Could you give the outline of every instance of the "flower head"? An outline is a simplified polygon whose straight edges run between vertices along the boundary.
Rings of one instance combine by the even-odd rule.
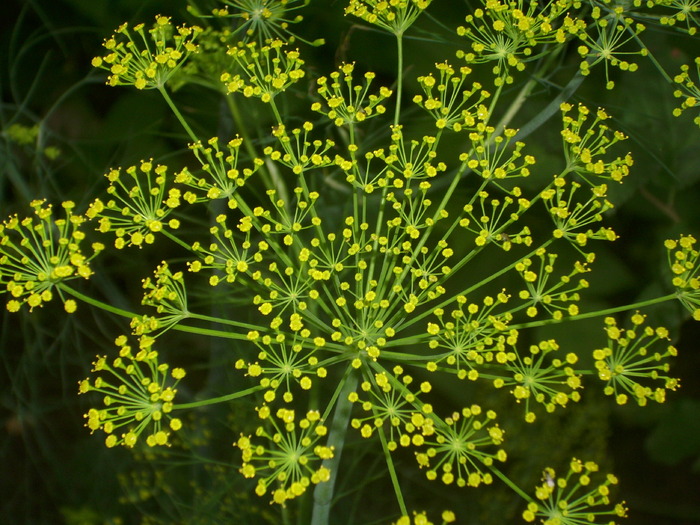
[[[120,249],[126,246],[140,246],[153,243],[157,234],[166,228],[175,229],[179,228],[179,221],[175,219],[166,220],[169,214],[181,204],[181,191],[173,187],[168,188],[167,166],[154,164],[149,160],[141,162],[140,166],[130,166],[123,173],[121,168],[111,170],[105,175],[110,182],[107,192],[113,197],[106,202],[97,199],[91,204],[86,214],[89,219],[99,218],[98,230],[103,233],[115,232],[115,246]]]
[[[606,381],[605,394],[614,395],[618,404],[626,404],[629,394],[641,406],[646,405],[649,400],[661,403],[665,401],[666,390],[675,390],[679,384],[679,379],[668,376],[669,364],[663,361],[678,354],[675,347],[667,343],[669,339],[668,330],[662,327],[655,328],[642,326],[646,317],[638,313],[631,317],[633,327],[627,330],[619,328],[614,318],[608,316],[605,320],[608,343],[606,347],[594,351],[593,355],[600,380]],[[656,347],[665,345],[667,347],[656,350]]]
[[[103,395],[103,408],[91,408],[85,416],[87,420],[86,426],[92,431],[101,430],[107,434],[106,444],[109,448],[118,445],[133,447],[145,431],[147,446],[168,445],[170,431],[178,431],[182,425],[180,419],[171,416],[177,383],[186,375],[182,368],[169,369],[167,364],[159,362],[158,352],[151,348],[152,339],[142,337],[139,349],[134,349],[129,345],[125,336],[120,336],[114,341],[119,348],[119,356],[110,361],[104,356],[98,357],[94,363],[93,372],[98,375],[93,379],[85,379],[79,383],[79,393],[84,394],[90,392],[98,392]]]
[[[415,21],[420,15],[430,4],[433,0],[350,0],[349,4],[345,9],[345,15],[349,14],[357,17],[373,25],[375,25],[397,35],[402,35]]]
[[[300,57],[299,50],[289,50],[285,48],[286,44],[282,40],[275,39],[258,46],[257,42],[242,43],[229,49],[228,54],[232,56],[240,67],[241,73],[231,74],[227,72],[223,73],[220,79],[226,87],[228,93],[241,92],[244,96],[260,98],[263,102],[268,103],[277,95],[302,78],[305,74],[303,67],[304,62]]]
[[[584,523],[607,525],[615,525],[615,518],[626,517],[627,511],[623,503],[612,505],[610,498],[611,486],[617,485],[618,479],[610,473],[600,480],[599,467],[593,462],[583,462],[575,458],[570,462],[569,469],[565,475],[559,477],[553,468],[546,468],[543,474],[543,483],[535,489],[536,502],[530,502],[523,516],[526,522],[533,522],[537,519],[545,525],[578,525]]]
[[[695,58],[695,73],[694,78],[691,78],[690,70],[690,66],[686,65],[681,65],[681,72],[674,77],[674,82],[680,86],[673,92],[674,96],[682,101],[680,107],[673,110],[674,116],[679,116],[686,110],[700,107],[700,88],[697,83],[700,78],[700,57]],[[695,123],[700,127],[700,114],[693,119]]]
[[[89,263],[105,247],[99,243],[93,243],[91,256],[85,255],[80,246],[85,237],[81,227],[85,220],[83,216],[73,214],[74,203],[69,201],[61,204],[66,218],[55,218],[54,208],[41,199],[31,203],[35,217],[19,218],[15,216],[9,218],[0,225],[0,282],[8,296],[7,309],[12,312],[18,311],[22,305],[26,304],[30,310],[50,301],[53,297],[54,290],[59,283],[79,278],[88,279],[92,273]],[[71,300],[65,302],[67,311],[75,311],[75,303]]]
[[[327,433],[327,429],[323,424],[318,411],[309,411],[299,420],[293,409],[281,408],[273,413],[269,406],[264,405],[258,409],[258,416],[263,422],[254,435],[265,440],[265,444],[256,444],[257,439],[242,435],[235,444],[242,452],[243,464],[240,471],[247,478],[258,478],[256,492],[260,497],[271,491],[273,502],[282,504],[303,494],[312,485],[328,481],[330,477],[330,470],[322,465],[322,461],[333,457],[333,449],[319,443]]]
[[[112,86],[121,85],[133,85],[138,89],[161,89],[172,75],[184,64],[190,54],[198,52],[194,42],[202,28],[185,26],[175,27],[168,17],[158,15],[152,28],[146,30],[144,24],[138,24],[130,31],[126,23],[119,27],[114,35],[105,41],[103,45],[109,52],[103,57],[95,57],[92,61],[92,66],[107,70],[110,74],[107,83]]]

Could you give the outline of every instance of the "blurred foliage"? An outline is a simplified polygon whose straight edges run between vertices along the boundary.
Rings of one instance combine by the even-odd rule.
[[[281,523],[278,509],[259,505],[247,482],[237,475],[230,435],[216,431],[230,418],[245,418],[239,406],[213,410],[188,428],[202,430],[196,440],[177,442],[167,458],[109,450],[82,428],[84,408],[77,397],[77,381],[85,376],[96,349],[112,346],[113,337],[124,329],[116,320],[86,308],[70,318],[54,314],[53,305],[29,317],[10,316],[3,308],[0,338],[0,523],[86,525],[249,523]],[[132,164],[143,158],[165,159],[182,154],[182,134],[162,101],[155,94],[105,88],[103,76],[90,67],[90,59],[100,52],[101,40],[121,23],[146,21],[161,12],[185,18],[184,0],[9,0],[0,22],[0,210],[6,216],[24,208],[33,198],[71,199],[85,206],[102,188],[102,174],[111,166]],[[510,454],[519,460],[508,474],[523,484],[536,484],[544,457],[564,462],[572,455],[585,455],[614,470],[623,480],[619,495],[630,505],[629,525],[700,525],[700,327],[683,324],[675,370],[683,386],[663,405],[640,410],[629,407],[613,409],[591,394],[575,419],[566,414],[549,419],[544,427],[531,428],[518,419],[510,420]],[[665,271],[663,240],[685,232],[700,233],[700,135],[690,116],[671,117],[674,99],[647,62],[636,73],[616,76],[617,89],[607,92],[595,72],[577,90],[572,100],[604,105],[615,118],[614,127],[625,131],[635,162],[633,174],[621,188],[610,221],[622,239],[598,253],[597,271],[588,299],[590,309],[619,300],[638,301],[657,293]],[[328,44],[309,53],[311,73],[317,77],[341,61],[363,56],[367,67],[390,78],[395,66],[392,53],[382,53],[388,38],[340,15],[342,1],[312,1],[298,30],[305,38],[316,39],[321,28]],[[408,40],[408,55],[421,57],[408,68],[407,98],[418,91],[410,79],[455,48],[456,42],[436,40],[431,27],[452,26],[469,3],[458,0],[436,0],[417,37]],[[462,501],[464,491],[454,492],[455,505],[468,508],[459,523],[498,523],[509,512],[508,524],[519,522],[520,502],[502,487],[489,487],[472,501]],[[134,288],[146,272],[127,257],[99,262],[112,280],[96,279],[95,286],[113,305],[139,304],[139,290]],[[233,127],[216,92],[197,87],[177,93],[179,105],[203,127],[226,130]],[[562,59],[560,74],[541,80],[512,126],[528,123],[562,87],[577,62]],[[653,53],[681,66],[698,53],[672,31],[651,30],[646,41]],[[526,139],[543,172],[559,169],[557,123],[538,128]],[[363,477],[365,488],[378,495],[390,491],[374,458],[362,458],[362,441],[347,444],[355,453],[349,478]],[[357,501],[353,485],[340,486],[339,523],[365,523],[383,501]],[[570,326],[549,326],[547,333],[573,349],[604,338],[598,322],[585,322]],[[406,494],[429,507],[435,495],[426,491],[414,468],[398,473],[406,483]],[[675,304],[654,309],[649,316],[673,330],[680,328],[684,316]],[[464,396],[464,384],[447,382],[434,395],[449,398]],[[196,458],[213,457],[215,449],[230,462],[197,464]],[[202,373],[202,388],[215,388],[218,380]],[[539,449],[525,448],[535,431]],[[440,487],[442,499],[452,492]],[[490,401],[498,412],[499,398]]]

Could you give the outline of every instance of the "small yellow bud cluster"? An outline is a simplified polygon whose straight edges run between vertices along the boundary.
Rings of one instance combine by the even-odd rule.
[[[490,244],[495,244],[505,251],[509,251],[513,245],[521,245],[529,246],[532,242],[529,227],[525,226],[518,232],[506,233],[507,228],[519,220],[522,213],[530,207],[530,201],[522,196],[521,189],[516,186],[511,189],[512,196],[508,195],[502,198],[491,198],[489,192],[483,190],[477,193],[478,201],[478,211],[473,204],[464,205],[458,224],[462,228],[475,234],[474,243],[478,249]]]
[[[427,331],[430,336],[429,347],[433,349],[441,349],[445,351],[436,359],[427,363],[426,367],[428,371],[438,371],[438,365],[455,371],[460,379],[476,380],[479,376],[479,369],[485,364],[497,363],[501,365],[516,359],[515,354],[507,349],[507,345],[513,345],[517,342],[518,332],[507,327],[513,315],[501,311],[510,298],[504,291],[494,297],[488,296],[483,299],[482,304],[469,303],[464,295],[455,297],[456,307],[449,314],[440,307],[434,311],[438,323],[428,322]]]
[[[606,383],[604,394],[614,396],[618,404],[627,404],[629,394],[641,406],[646,405],[649,400],[661,403],[665,401],[666,390],[675,390],[679,385],[679,380],[668,376],[669,364],[663,361],[678,354],[676,348],[668,343],[670,341],[668,330],[662,327],[642,327],[646,317],[636,312],[631,319],[633,327],[627,330],[619,328],[614,318],[608,316],[605,321],[608,342],[606,347],[593,351],[598,377]],[[653,345],[665,345],[663,351],[652,351]],[[664,384],[653,388],[649,384]]]
[[[571,402],[577,402],[582,398],[578,390],[582,388],[581,377],[573,367],[578,361],[577,355],[569,352],[563,359],[552,357],[553,353],[559,350],[559,345],[553,340],[545,340],[536,345],[529,345],[529,355],[522,356],[518,355],[517,359],[506,364],[511,373],[511,377],[495,379],[493,383],[496,388],[513,387],[510,391],[517,403],[525,402],[525,420],[530,423],[535,421],[536,415],[530,404],[531,401],[543,405],[548,414],[560,407],[565,407]]]
[[[165,228],[178,229],[181,222],[175,218],[166,220],[173,210],[181,204],[181,190],[169,186],[166,165],[153,165],[152,160],[142,161],[139,167],[131,166],[125,170],[126,177],[120,168],[110,170],[105,176],[110,182],[107,192],[113,197],[106,202],[97,199],[91,204],[86,214],[89,219],[99,218],[98,230],[102,233],[115,232],[115,248],[121,249],[127,246],[140,246],[153,243],[157,234]]]
[[[446,485],[455,484],[459,487],[477,487],[483,483],[487,485],[494,481],[490,472],[483,472],[482,465],[487,470],[495,461],[504,462],[508,456],[501,448],[490,453],[489,449],[502,444],[505,432],[495,423],[496,413],[490,410],[485,412],[477,405],[473,405],[442,420],[435,416],[431,434],[424,439],[424,450],[416,453],[416,459],[420,468],[426,468],[426,477],[430,480],[439,480]]]
[[[568,471],[565,476],[558,476],[553,468],[544,469],[542,484],[536,487],[535,493],[536,501],[530,502],[522,515],[526,522],[531,523],[538,519],[542,524],[577,525],[583,523],[614,525],[619,522],[614,519],[626,517],[627,511],[623,503],[612,505],[610,498],[611,486],[617,485],[618,481],[614,475],[608,474],[600,481],[594,481],[600,477],[598,464],[590,461],[584,462],[575,458],[570,463]]]
[[[603,61],[605,69],[606,89],[613,89],[615,84],[610,78],[609,67],[616,67],[623,71],[635,72],[639,65],[622,58],[635,55],[640,56],[647,56],[648,50],[639,40],[638,35],[646,28],[642,23],[635,23],[633,18],[624,14],[621,7],[616,7],[614,12],[604,13],[599,6],[594,6],[591,12],[592,24],[596,31],[596,36],[583,31],[578,34],[583,44],[578,47],[578,51],[583,60],[580,64],[580,70],[582,75],[586,76],[590,74],[591,67]],[[629,51],[629,44],[639,42],[642,48],[637,51]]]
[[[681,302],[692,314],[695,320],[700,320],[700,278],[698,274],[700,267],[698,260],[700,253],[695,247],[696,239],[692,236],[682,236],[677,240],[669,240],[665,242],[668,258],[668,264],[673,276],[672,283],[676,290],[677,297]]]
[[[209,283],[212,287],[224,282],[229,283],[235,282],[239,274],[253,274],[251,267],[254,263],[262,262],[263,254],[270,246],[264,241],[259,242],[257,251],[251,243],[250,238],[252,223],[251,217],[245,216],[240,219],[236,228],[245,234],[243,239],[235,239],[233,229],[227,226],[227,218],[225,214],[220,214],[215,219],[216,225],[210,227],[209,232],[212,237],[211,241],[205,245],[198,241],[192,244],[191,250],[199,258],[188,263],[189,271],[197,273],[205,269],[211,269],[218,270],[209,277]]]
[[[698,87],[697,81],[692,78],[689,73],[690,67],[685,64],[681,66],[681,72],[677,75],[673,79],[680,87],[674,91],[673,96],[682,100],[680,107],[673,109],[673,116],[680,116],[682,112],[688,109],[700,107],[700,87]],[[695,66],[695,78],[700,79],[700,57],[697,57],[694,62]],[[700,127],[700,114],[693,119],[695,123]]]
[[[283,333],[278,333],[274,336],[268,335],[262,335],[258,332],[250,331],[247,338],[256,345],[260,351],[257,355],[257,360],[248,362],[243,359],[236,360],[235,369],[246,370],[248,377],[257,378],[261,387],[265,389],[263,399],[270,404],[278,398],[278,393],[282,391],[282,398],[285,403],[291,403],[294,399],[293,389],[298,386],[303,391],[308,391],[314,388],[314,378],[325,378],[327,374],[327,369],[319,364],[319,359],[314,355],[317,348],[322,348],[326,343],[325,339],[318,337],[312,339],[313,343],[309,344],[310,337],[305,338],[298,334],[291,337],[287,336]]]
[[[468,154],[464,154],[460,159],[465,162],[468,168],[487,180],[492,181],[501,189],[500,181],[507,178],[524,178],[530,176],[530,166],[535,165],[535,158],[531,155],[523,155],[522,151],[525,146],[524,142],[516,141],[513,148],[511,143],[518,130],[505,128],[497,134],[495,128],[479,123],[473,131],[468,134],[473,146]]]
[[[592,227],[603,220],[603,213],[613,207],[612,203],[606,199],[607,186],[603,184],[590,188],[591,193],[587,200],[579,199],[577,191],[582,187],[578,182],[569,182],[566,178],[556,177],[553,182],[553,188],[549,187],[540,194],[549,211],[555,227],[553,234],[554,239],[566,239],[581,253],[585,255],[587,262],[592,262],[594,253],[584,253],[582,249],[587,245],[589,240],[597,240],[616,241],[617,235],[610,227]]]
[[[593,186],[588,177],[592,176],[619,182],[629,174],[629,169],[633,164],[633,160],[629,152],[624,158],[618,157],[608,163],[601,158],[595,158],[605,155],[609,149],[618,142],[627,138],[623,133],[611,130],[604,122],[611,117],[602,109],[598,109],[592,122],[588,122],[591,116],[591,111],[585,106],[579,103],[577,119],[569,115],[574,106],[564,102],[560,107],[562,114],[563,127],[561,132],[567,164],[567,170],[578,174]]]
[[[481,83],[473,82],[470,89],[464,89],[465,82],[472,69],[466,66],[459,67],[459,76],[453,67],[447,62],[434,64],[439,74],[439,80],[436,80],[432,73],[425,76],[418,77],[418,81],[426,96],[416,95],[412,101],[428,111],[434,117],[437,129],[449,129],[455,131],[468,130],[473,129],[477,122],[484,122],[489,118],[488,109],[482,102],[490,96],[489,92],[481,89]]]
[[[106,56],[93,58],[92,66],[107,70],[110,74],[107,83],[112,86],[121,85],[133,85],[138,89],[162,89],[168,80],[185,62],[190,54],[197,52],[198,47],[193,43],[202,30],[196,26],[189,27],[185,26],[175,27],[168,17],[158,15],[154,26],[146,32],[144,24],[138,24],[130,31],[126,23],[119,27],[114,35],[105,41],[103,45],[109,52]],[[132,33],[137,34],[136,39]]]
[[[425,437],[433,434],[432,405],[423,402],[419,399],[422,394],[426,394],[432,390],[432,385],[426,380],[413,387],[413,377],[406,374],[401,366],[397,365],[390,371],[380,371],[369,377],[360,384],[362,395],[352,392],[349,396],[350,401],[359,405],[366,415],[351,419],[351,426],[359,431],[363,438],[371,438],[380,428],[387,438],[387,447],[391,452],[399,447],[420,446],[424,444]]]
[[[673,26],[683,31],[692,36],[697,34],[698,27],[700,27],[700,19],[697,15],[699,8],[695,2],[688,2],[684,0],[672,0],[668,1],[660,0],[647,0],[648,7],[654,7],[654,5],[660,5],[667,9],[674,10],[673,14],[669,16],[665,15],[660,17],[659,21],[662,25],[669,26]],[[685,24],[685,28],[677,27]]]
[[[212,10],[213,17],[237,19],[239,23],[233,33],[235,35],[241,35],[244,41],[255,40],[261,44],[275,38],[291,42],[298,38],[289,28],[290,24],[295,24],[304,20],[301,15],[292,16],[288,14],[308,4],[308,0],[227,0],[223,8],[216,8]],[[324,40],[318,40],[311,45],[321,45]],[[234,8],[233,12],[229,11],[229,6]],[[188,9],[192,10],[195,8],[188,5]]]
[[[219,199],[227,199],[229,208],[236,208],[234,195],[262,165],[263,161],[257,158],[252,160],[252,167],[239,168],[239,151],[244,139],[237,137],[229,141],[224,148],[220,148],[218,136],[208,139],[206,146],[200,142],[189,145],[198,160],[205,175],[201,177],[193,175],[186,167],[175,176],[175,182],[190,187],[192,191],[186,191],[182,197],[187,203],[203,202]]]
[[[55,288],[62,282],[79,278],[88,279],[93,273],[89,264],[92,259],[104,249],[104,244],[92,243],[92,255],[86,256],[79,247],[86,234],[80,229],[86,219],[82,216],[73,214],[74,203],[68,200],[61,205],[66,218],[54,218],[53,207],[42,200],[36,200],[31,203],[35,216],[21,219],[16,216],[10,217],[0,225],[0,283],[4,289],[0,293],[8,293],[7,309],[11,312],[17,312],[25,303],[31,310],[52,300]],[[72,313],[76,308],[75,300],[64,300],[64,306],[67,312]]]
[[[392,522],[392,525],[435,525],[428,517],[426,512],[421,512],[413,511],[413,518],[407,515],[400,517],[396,522]],[[456,516],[454,512],[448,510],[441,512],[442,525],[446,525],[456,522]]]
[[[147,433],[146,440],[147,446],[169,445],[170,431],[178,431],[182,426],[181,420],[171,416],[174,406],[173,402],[178,382],[185,377],[185,371],[181,368],[175,368],[169,371],[169,365],[158,361],[158,352],[152,349],[152,338],[141,337],[139,349],[134,354],[134,349],[128,344],[126,336],[119,336],[114,342],[119,348],[119,356],[110,362],[106,356],[98,357],[94,363],[93,372],[100,375],[91,380],[87,378],[79,383],[79,393],[84,394],[90,392],[98,392],[103,395],[103,404],[105,408],[91,408],[85,416],[87,420],[86,426],[93,432],[100,429],[107,434],[106,445],[112,447],[119,445],[134,447],[143,433]],[[166,387],[169,377],[174,380],[172,385]]]
[[[576,262],[572,271],[567,275],[562,275],[556,279],[555,268],[556,254],[546,252],[544,248],[540,248],[534,254],[539,260],[539,264],[533,264],[532,258],[526,258],[516,264],[515,268],[525,282],[525,289],[519,292],[518,296],[528,305],[526,312],[527,316],[533,318],[537,317],[542,309],[549,313],[554,320],[561,320],[565,315],[574,316],[580,312],[577,303],[580,299],[579,291],[588,288],[588,282],[584,279],[574,280],[575,276],[590,271],[585,263]]]
[[[382,102],[393,94],[391,90],[383,86],[379,88],[379,94],[369,94],[369,88],[376,74],[370,72],[364,73],[364,85],[353,85],[353,79],[354,63],[342,63],[338,70],[331,73],[328,77],[322,76],[317,81],[317,92],[325,101],[325,106],[319,102],[312,104],[311,109],[325,115],[339,127],[348,124],[355,124],[383,114],[386,110]]]
[[[156,337],[178,323],[189,315],[187,304],[187,296],[182,271],[173,273],[167,263],[163,262],[155,270],[153,279],[147,278],[142,281],[142,288],[146,291],[142,300],[142,304],[156,308],[157,317],[146,316],[133,318],[131,324],[135,335],[150,333],[152,337]],[[158,335],[152,335],[153,331],[158,331]]]
[[[282,151],[276,149],[271,146],[265,147],[264,154],[274,161],[290,168],[295,175],[299,175],[307,171],[331,166],[335,163],[326,153],[335,146],[334,141],[309,140],[309,134],[314,128],[313,123],[306,121],[301,128],[292,129],[290,136],[284,125],[280,125],[273,130],[273,136],[277,138],[281,146]]]
[[[273,414],[269,406],[265,405],[257,409],[262,423],[255,433],[256,437],[264,439],[265,445],[254,443],[254,439],[243,435],[233,444],[241,450],[243,463],[240,472],[247,478],[258,478],[255,492],[259,497],[271,492],[272,502],[282,505],[287,501],[302,495],[311,485],[329,481],[331,473],[329,469],[321,465],[321,461],[333,458],[333,449],[318,443],[327,435],[328,429],[324,426],[318,411],[310,411],[302,418],[297,420],[294,409],[280,408]]]
[[[286,43],[279,39],[274,39],[261,46],[254,42],[242,43],[229,49],[228,54],[233,57],[242,70],[242,74],[233,75],[227,72],[223,73],[220,78],[229,93],[241,92],[245,97],[256,97],[267,103],[271,102],[274,97],[302,78],[306,74],[303,68],[304,62],[300,57],[298,50],[285,50]]]
[[[345,14],[353,15],[371,24],[397,35],[402,35],[415,21],[433,0],[350,0],[349,4],[345,9]]]
[[[478,8],[464,19],[468,25],[457,27],[457,34],[470,40],[472,52],[457,51],[457,57],[463,59],[468,63],[485,63],[495,61],[496,65],[492,68],[495,86],[513,83],[512,70],[523,71],[536,46],[544,44],[562,44],[585,29],[585,21],[571,18],[567,14],[570,4],[563,2],[550,2],[543,9],[538,2],[529,2],[526,13],[522,8],[523,3],[508,3],[497,0],[484,1],[484,8]]]

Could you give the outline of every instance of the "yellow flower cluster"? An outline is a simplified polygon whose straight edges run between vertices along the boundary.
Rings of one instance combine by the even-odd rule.
[[[93,273],[89,264],[92,259],[104,249],[104,245],[97,243],[91,244],[93,253],[89,256],[85,255],[80,246],[86,235],[81,228],[85,221],[84,217],[73,213],[74,203],[68,200],[61,205],[66,218],[55,218],[53,207],[42,200],[36,200],[31,203],[35,216],[21,219],[16,216],[11,217],[0,224],[0,283],[4,289],[0,293],[8,293],[7,309],[11,312],[16,312],[25,304],[31,310],[52,300],[55,290],[60,283],[77,278],[88,279]],[[75,312],[76,304],[72,299],[63,299],[65,309],[70,313]]]
[[[585,21],[569,17],[570,2],[563,0],[548,1],[542,5],[538,2],[486,0],[483,5],[465,18],[467,25],[458,27],[457,34],[467,38],[470,42],[471,52],[458,51],[457,57],[463,59],[468,63],[478,63],[497,62],[492,70],[494,77],[494,85],[499,86],[513,82],[512,70],[524,71],[526,61],[535,59],[534,48],[540,44],[562,44],[585,28]]]
[[[254,42],[242,43],[229,49],[228,54],[232,56],[241,69],[241,74],[223,73],[220,78],[229,93],[241,92],[244,96],[260,98],[263,102],[268,103],[277,95],[302,78],[306,74],[303,68],[304,62],[301,58],[298,50],[285,50],[286,43],[279,39],[274,39],[261,46]]]
[[[637,313],[631,317],[632,329],[620,329],[614,318],[608,316],[605,320],[608,342],[606,347],[594,351],[593,355],[599,378],[607,383],[604,392],[608,395],[614,396],[618,404],[626,404],[630,396],[641,406],[646,405],[648,401],[665,402],[666,390],[675,390],[679,385],[679,379],[668,376],[669,364],[663,361],[678,354],[676,348],[669,343],[669,334],[667,329],[662,327],[654,328],[648,326],[642,327],[646,316]],[[655,345],[665,345],[664,349],[653,351]],[[654,383],[662,383],[663,386],[651,387]]]
[[[190,54],[198,52],[194,41],[202,30],[198,26],[189,27],[185,26],[175,27],[171,22],[169,17],[157,16],[155,23],[150,29],[146,30],[144,24],[138,24],[130,31],[126,23],[119,27],[114,35],[105,41],[103,45],[109,53],[103,57],[96,57],[91,61],[94,67],[105,69],[110,73],[107,83],[112,86],[121,85],[133,85],[138,89],[162,89],[167,81],[185,62]]]
[[[601,108],[596,111],[592,122],[588,122],[592,115],[590,110],[582,104],[578,105],[576,119],[569,114],[574,106],[568,103],[561,103],[563,127],[561,133],[563,140],[568,171],[573,171],[588,181],[589,176],[593,176],[619,182],[629,174],[629,168],[634,164],[631,155],[627,154],[624,158],[618,157],[611,161],[607,162],[600,158],[607,153],[609,148],[627,137],[621,132],[611,130],[604,122],[611,117]]]
[[[700,88],[694,79],[690,75],[690,66],[685,64],[681,66],[681,72],[674,77],[674,82],[680,86],[673,92],[675,98],[682,99],[680,107],[673,109],[673,116],[680,116],[684,110],[700,107]],[[697,57],[694,62],[695,64],[695,78],[700,79],[700,57]],[[695,123],[700,127],[700,114],[693,119]]]
[[[114,342],[119,348],[119,356],[110,362],[106,356],[98,357],[94,363],[93,372],[99,375],[93,379],[85,379],[79,383],[79,393],[98,392],[103,395],[104,408],[92,408],[84,415],[87,420],[86,426],[92,431],[101,430],[107,434],[106,445],[112,447],[119,445],[134,447],[142,434],[146,432],[146,442],[149,447],[169,444],[170,432],[179,430],[182,426],[181,420],[172,416],[177,383],[186,375],[182,368],[173,368],[168,375],[169,365],[159,362],[158,353],[150,347],[153,340],[142,336],[139,349],[135,351],[128,343],[126,336],[119,336]],[[171,377],[175,381],[170,385],[165,385]]]
[[[86,216],[91,219],[99,218],[99,231],[103,233],[115,232],[115,247],[121,249],[127,246],[141,246],[145,244],[152,244],[155,240],[155,235],[167,228],[176,229],[181,225],[177,219],[166,220],[169,214],[181,204],[181,193],[179,189],[170,187],[173,181],[168,179],[167,166],[154,164],[150,160],[141,162],[140,166],[129,166],[123,174],[122,169],[112,169],[105,175],[110,183],[107,191],[113,198],[105,202],[97,198],[89,207]]]
[[[375,25],[399,36],[403,34],[415,21],[420,15],[430,4],[433,0],[350,0],[349,5],[345,9],[345,14],[355,16],[373,25]]]
[[[253,159],[251,167],[239,168],[240,148],[244,141],[239,137],[232,139],[222,148],[219,144],[219,137],[212,137],[204,144],[197,142],[189,146],[195,155],[201,166],[204,176],[195,176],[186,167],[175,176],[175,183],[182,184],[191,188],[182,195],[182,199],[191,204],[197,202],[220,199],[227,199],[230,209],[236,206],[234,195],[262,165],[263,161],[257,158]]]
[[[369,88],[376,74],[370,72],[364,73],[364,85],[353,85],[353,79],[354,63],[345,63],[340,66],[339,71],[332,72],[329,77],[323,76],[317,79],[317,92],[325,101],[325,107],[318,101],[311,106],[312,110],[327,116],[337,126],[342,126],[346,124],[355,124],[384,113],[386,109],[381,102],[393,94],[391,90],[382,86],[379,90],[379,94],[369,94]]]
[[[611,486],[617,485],[618,479],[612,474],[607,474],[601,482],[597,480],[599,468],[597,464],[590,461],[584,462],[574,457],[565,476],[558,476],[553,468],[546,468],[543,474],[543,483],[536,488],[535,493],[536,501],[531,502],[523,513],[524,520],[529,523],[538,519],[545,525],[577,525],[584,523],[607,525],[616,525],[616,518],[626,517],[627,513],[624,503],[611,505],[610,498]]]
[[[255,492],[260,496],[271,492],[273,503],[282,504],[303,494],[311,486],[330,480],[330,470],[319,463],[333,457],[333,450],[329,447],[318,444],[327,433],[327,429],[322,423],[320,415],[317,411],[308,411],[302,419],[297,419],[293,409],[280,408],[273,414],[269,406],[264,405],[257,410],[262,423],[256,432],[256,437],[265,439],[265,445],[254,443],[254,439],[243,435],[233,444],[241,450],[243,463],[239,471],[247,478],[258,478]]]
[[[693,236],[681,236],[680,240],[666,240],[665,245],[668,255],[668,264],[673,276],[672,283],[676,290],[676,296],[691,313],[694,319],[700,320],[700,278],[698,274],[700,267],[698,263],[700,252],[695,248],[696,240]]]
[[[447,62],[435,64],[439,77],[438,81],[431,73],[417,79],[426,96],[418,95],[414,96],[413,101],[431,114],[435,120],[437,129],[449,129],[455,131],[468,130],[473,129],[477,122],[485,122],[489,116],[487,107],[483,104],[484,100],[490,97],[490,93],[481,89],[481,83],[473,82],[470,89],[464,89],[465,82],[472,69],[466,66],[459,67],[459,76],[453,67]]]

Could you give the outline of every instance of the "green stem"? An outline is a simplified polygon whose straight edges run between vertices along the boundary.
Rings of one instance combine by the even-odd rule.
[[[395,127],[399,124],[401,108],[402,89],[403,81],[403,44],[402,33],[396,33],[397,43],[397,69],[398,73],[397,78],[396,103],[394,122]]]
[[[167,92],[164,86],[159,86],[158,89],[161,94],[185,130],[192,141],[196,143],[200,140],[194,133],[191,128],[178,109]]]
[[[388,448],[387,442],[383,427],[379,427],[378,432],[381,441],[386,463],[392,483],[399,508],[402,516],[408,516],[408,511],[404,500],[399,482],[390,452]]]
[[[64,283],[60,283],[56,285],[60,290],[90,305],[111,313],[130,319],[139,316],[136,313],[113,306],[101,301],[88,296],[76,290]],[[242,334],[202,328],[177,324],[171,328],[178,331],[222,338],[248,341],[247,334]]]
[[[505,475],[492,465],[489,468],[493,474],[494,474],[506,484],[510,488],[523,499],[528,502],[533,502],[533,498],[526,493]]]
[[[176,410],[194,408],[216,404],[233,400],[252,394],[264,388],[260,385],[248,389],[230,394],[214,398],[188,403],[177,404],[173,405],[173,409]]]
[[[590,312],[569,317],[565,317],[559,320],[552,319],[548,319],[513,325],[509,325],[509,329],[520,329],[543,326],[545,325],[570,321],[576,321],[608,315],[631,310],[636,310],[671,300],[675,300],[679,297],[674,293],[663,296],[627,305],[620,306],[607,309]]]
[[[335,483],[352,410],[353,404],[348,398],[349,394],[355,391],[359,382],[358,374],[354,369],[350,368],[348,373],[343,380],[344,384],[339,391],[335,411],[331,425],[327,445],[333,449],[333,458],[324,460],[323,466],[329,469],[331,473],[329,481],[316,485],[314,492],[314,507],[312,513],[311,525],[328,525]]]

